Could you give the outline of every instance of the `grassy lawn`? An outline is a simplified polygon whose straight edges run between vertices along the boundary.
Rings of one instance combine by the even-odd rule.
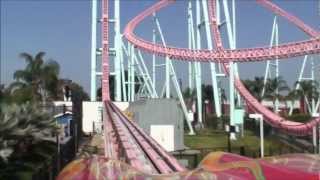
[[[216,151],[227,151],[227,134],[223,131],[214,130],[210,129],[203,129],[194,136],[185,135],[184,141],[186,146],[192,149],[205,149],[205,154],[202,154],[203,157],[207,152]],[[259,137],[255,136],[252,131],[245,131],[243,138],[239,138],[235,141],[231,141],[231,151],[234,153],[240,153],[240,147],[243,146],[245,151],[245,156],[255,157],[259,156],[260,146],[260,141]],[[274,138],[268,136],[265,140],[265,156],[279,154],[287,150],[283,145]]]

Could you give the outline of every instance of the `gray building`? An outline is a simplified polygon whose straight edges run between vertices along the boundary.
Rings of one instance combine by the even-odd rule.
[[[184,142],[184,117],[180,106],[175,99],[144,99],[146,100],[141,100],[130,103],[128,110],[133,113],[133,119],[146,133],[150,135],[160,144],[168,151],[173,151],[185,149]]]

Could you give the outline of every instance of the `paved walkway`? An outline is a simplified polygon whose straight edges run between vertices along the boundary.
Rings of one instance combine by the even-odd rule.
[[[79,150],[76,156],[76,160],[78,158],[87,157],[93,155],[104,155],[104,143],[103,138],[101,134],[94,134],[94,135],[86,137],[83,137],[81,144],[80,142]]]

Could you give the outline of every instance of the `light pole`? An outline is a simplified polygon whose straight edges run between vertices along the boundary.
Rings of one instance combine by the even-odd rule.
[[[209,104],[209,100],[207,98],[204,102],[205,106],[204,107],[204,122],[207,123],[208,126],[207,117],[207,105]]]
[[[317,141],[318,135],[317,135],[319,130],[318,129],[318,124],[316,124],[313,128],[312,134],[313,138],[312,137],[313,141],[313,150],[315,155],[317,152],[317,148],[318,150],[317,146],[318,142]],[[312,117],[315,118],[319,117],[319,113],[313,113]]]
[[[230,124],[230,121],[229,124],[225,125],[225,130],[228,134],[227,133],[228,137],[227,135],[228,139],[227,140],[228,152],[231,152],[231,134],[233,133],[235,137],[236,130],[236,126]]]
[[[264,131],[263,122],[263,118],[262,114],[249,114],[249,117],[253,119],[261,121],[260,122],[260,153],[261,157],[264,157]]]

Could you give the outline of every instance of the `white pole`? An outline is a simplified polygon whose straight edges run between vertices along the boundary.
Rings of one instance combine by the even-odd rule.
[[[300,71],[298,79],[298,83],[296,84],[295,89],[296,90],[298,90],[300,88],[300,84],[299,82],[301,82],[303,78],[304,71],[306,64],[306,63],[308,59],[308,55],[305,55],[303,61]],[[289,114],[290,115],[292,114],[294,106],[294,105],[293,103],[290,107]]]
[[[140,50],[138,50],[138,56],[140,60],[142,66],[142,70],[143,78],[145,81],[146,85],[150,87],[150,96],[153,98],[158,98],[158,96],[154,86],[152,85],[154,85],[149,74],[146,64],[143,62],[145,62]],[[137,61],[137,66],[140,66],[140,64],[137,58],[138,63]]]
[[[259,117],[260,121],[260,150],[261,158],[265,157],[264,156],[264,127],[263,120],[263,116],[261,115],[260,119]]]
[[[318,148],[318,152],[320,155],[320,137],[318,139],[318,145],[319,143]],[[320,136],[320,131],[319,124],[317,124],[317,127],[316,125],[319,135]],[[319,112],[319,114],[320,114],[320,113]]]
[[[261,157],[264,157],[264,131],[263,122],[263,118],[262,114],[249,114],[249,118],[250,118],[260,121],[259,125],[260,123],[260,153]]]
[[[166,86],[166,98],[169,99],[170,97],[170,63],[171,61],[169,57],[167,55],[165,58],[165,72],[166,76],[165,80]],[[155,15],[155,21],[158,31],[160,35],[161,41],[162,41],[164,46],[166,47],[166,45],[163,34],[162,35],[162,30],[158,19]]]
[[[120,101],[122,100],[121,87],[121,57],[122,51],[121,44],[122,38],[121,40],[120,25],[120,1],[116,0],[115,2],[114,0],[114,9],[115,7],[114,14],[114,18],[115,22],[114,27],[115,34],[114,39],[114,43],[116,54],[114,61],[115,74],[114,81],[115,85],[114,94],[115,101]]]
[[[121,79],[122,85],[121,83],[122,89],[123,101],[126,101],[124,102],[128,101],[127,96],[127,91],[126,86],[125,75],[124,60],[123,54],[122,52],[123,52],[122,50],[120,55],[122,57],[120,58],[121,62]],[[121,47],[125,52],[126,50],[126,48],[122,40],[121,41]],[[127,58],[129,57],[127,52],[126,56],[127,54]]]
[[[263,88],[261,93],[261,97],[263,97],[265,93],[266,84],[269,76],[270,76],[270,67],[271,69],[270,63],[271,63],[269,59],[266,64],[266,67],[264,79],[264,83]],[[272,29],[271,38],[270,40],[269,47],[272,47],[273,46],[274,38],[275,34],[274,36],[276,30],[277,16],[275,16],[274,19]]]
[[[135,55],[135,49],[133,45],[131,45],[131,70],[130,68],[131,72],[131,78],[130,82],[131,84],[130,83],[131,87],[130,85],[131,89],[131,101],[134,101],[135,97],[135,63],[134,59]]]
[[[230,124],[231,126],[235,126],[235,119],[234,115],[235,105],[235,96],[234,77],[236,73],[235,70],[235,65],[231,60],[229,63],[229,91],[230,117]],[[227,0],[223,0],[223,4],[225,19],[226,19],[227,31],[229,43],[229,45],[231,49],[235,49],[234,39],[233,35],[232,28],[230,20],[230,16],[228,6],[228,2]],[[235,140],[236,140],[235,132],[230,134],[230,139]]]
[[[194,48],[192,42],[193,41],[192,36],[193,26],[193,22],[192,17],[193,19],[192,12],[192,1],[190,0],[188,2],[188,47],[189,49],[193,49]],[[190,90],[190,93],[192,93],[193,87],[193,62],[188,62],[188,86]]]
[[[221,103],[219,94],[217,78],[216,67],[216,63],[210,63],[211,75],[213,91],[213,97],[215,108],[216,113],[217,117],[221,117],[222,113],[221,112]],[[207,1],[202,1],[203,11],[204,18],[205,24],[205,30],[206,32],[208,49],[211,50],[213,49],[212,40],[210,29],[210,22],[208,14],[208,10]]]
[[[279,33],[278,28],[278,23],[276,23],[276,30],[275,37],[276,35],[275,44],[277,48],[279,44],[279,36],[278,31]],[[277,57],[276,60],[276,66],[275,64],[276,68],[275,66],[276,70],[275,68],[276,74],[276,79],[280,78],[279,77],[279,61]],[[279,113],[279,100],[277,96],[275,104],[275,112],[278,113]],[[276,91],[277,95],[279,93],[279,89],[277,87]]]
[[[127,50],[128,48],[128,53],[129,57],[128,55],[127,71],[128,76],[127,79],[127,87],[128,91],[127,94],[128,102],[132,101],[131,98],[131,55],[132,57],[131,46],[129,42],[128,41],[127,48],[128,46]]]
[[[97,31],[97,0],[92,0],[92,10],[91,34],[91,88],[90,97],[91,101],[96,101],[96,65],[97,41],[96,37]]]
[[[179,100],[181,104],[182,109],[186,119],[188,127],[189,127],[189,135],[194,135],[195,133],[191,124],[190,118],[189,118],[187,109],[182,95],[180,86],[176,77],[176,72],[175,74],[174,68],[171,61],[169,57],[167,57],[169,61],[168,60],[169,67],[170,69],[168,70],[172,73],[170,75],[173,82],[174,87],[175,87],[177,95],[178,95]],[[160,39],[164,47],[165,46],[166,48],[166,44],[165,39],[163,35],[159,20],[156,17],[155,20],[157,25],[157,29],[160,35]],[[165,88],[164,86],[163,91],[164,92]],[[163,93],[161,93],[161,97],[162,95]]]
[[[237,43],[236,38],[236,9],[235,9],[236,7],[235,0],[232,0],[232,20],[233,36],[233,47],[231,48],[236,49],[236,41]],[[241,97],[239,93],[240,92],[235,91],[237,96],[237,106],[240,107],[241,105]],[[238,64],[236,63],[234,63],[234,69],[236,77],[239,78]]]
[[[315,80],[314,71],[314,60],[312,55],[311,57],[311,79],[313,84]],[[312,102],[311,101],[312,114],[315,114],[317,112],[315,108],[316,104],[315,106],[315,98],[312,96]],[[314,90],[313,88],[312,90],[312,94],[313,95],[315,93],[317,92],[313,92]]]
[[[317,137],[316,133],[318,132],[316,132],[317,130],[315,125],[312,129],[313,141],[313,149],[314,153],[316,153],[317,143]]]
[[[153,52],[152,59],[152,83],[153,89],[155,89],[156,79],[156,57],[154,53]],[[157,42],[156,41],[156,31],[157,30],[153,29],[153,43]]]
[[[198,121],[201,127],[203,127],[202,120],[202,99],[201,80],[201,66],[200,62],[196,62],[195,65],[195,70],[196,84],[197,102],[197,107]],[[196,3],[196,27],[197,25],[196,34],[196,43],[197,49],[201,49],[201,31],[200,33],[201,27],[201,13],[200,0],[197,0]]]
[[[145,86],[146,87],[149,94],[148,93],[148,97],[154,98],[154,93],[152,89],[152,84],[149,84],[149,80],[150,80],[148,76],[146,76],[147,73],[143,70],[139,61],[135,53],[134,56],[134,60],[135,60],[134,62],[137,67],[138,71],[139,69],[140,75],[143,79],[143,83],[140,84],[140,88]],[[144,60],[139,59],[142,61]]]

